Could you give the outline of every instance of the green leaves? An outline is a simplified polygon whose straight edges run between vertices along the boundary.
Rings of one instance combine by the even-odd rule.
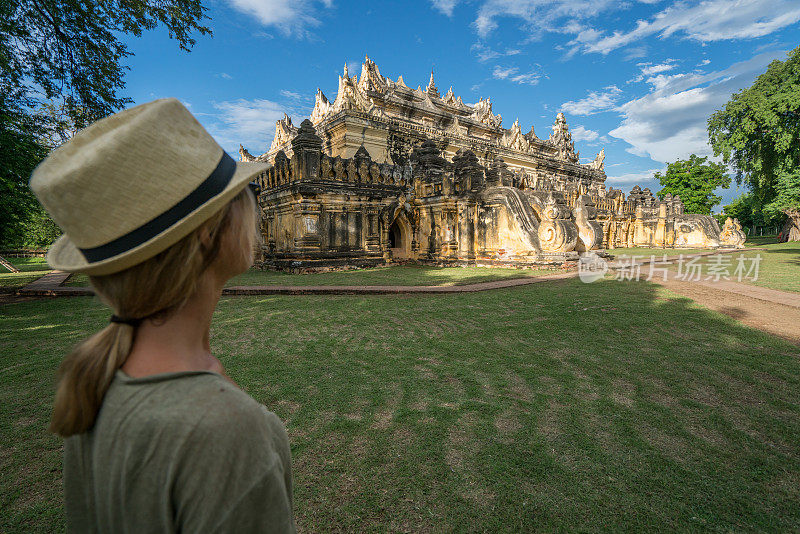
[[[123,59],[132,54],[118,37],[126,33],[137,35],[163,24],[183,50],[189,51],[195,43],[193,33],[211,34],[211,30],[201,24],[207,17],[200,0],[1,0],[0,5],[0,244],[18,246],[23,243],[45,243],[57,230],[41,209],[27,186],[28,176],[49,150],[68,139],[74,132],[103,117],[115,112],[133,101],[118,93],[125,87]]]
[[[736,172],[736,184],[747,183],[754,195],[754,202],[766,210],[765,216],[773,216],[778,212],[788,213],[800,207],[800,176],[797,171],[800,164],[800,46],[789,53],[785,61],[773,60],[765,73],[758,77],[752,86],[733,95],[725,107],[712,115],[708,121],[709,138],[715,154],[723,156],[723,161],[732,165]]]
[[[190,50],[196,41],[190,36],[196,31],[202,35],[211,33],[211,29],[200,24],[205,17],[205,9],[198,0],[11,0],[10,8],[3,10],[4,24],[11,32],[4,40],[9,55],[8,68],[12,77],[41,91],[45,99],[62,101],[72,120],[80,128],[119,109],[132,101],[117,94],[124,86],[124,67],[120,62],[131,53],[117,36],[122,33],[140,34],[163,24],[183,50]]]
[[[680,196],[687,213],[710,214],[713,206],[720,202],[721,197],[713,193],[717,187],[729,187],[731,182],[725,165],[713,162],[708,162],[708,158],[692,154],[688,160],[679,160],[669,164],[665,174],[656,173],[654,177],[658,179],[663,188],[658,192],[658,196],[662,198],[668,193],[674,196]]]

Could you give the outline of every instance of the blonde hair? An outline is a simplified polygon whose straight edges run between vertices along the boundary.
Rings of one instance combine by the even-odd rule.
[[[246,186],[226,207],[216,213],[191,233],[154,257],[123,271],[103,276],[90,276],[90,282],[100,299],[110,307],[118,317],[137,319],[162,319],[182,307],[197,290],[201,276],[219,255],[223,237],[228,233],[242,249],[254,246],[257,236],[255,199]],[[68,354],[59,367],[58,380],[50,431],[65,437],[87,431],[92,428],[106,392],[116,372],[125,362],[132,349],[136,328],[128,324],[111,322],[102,330],[81,342]],[[240,250],[244,255],[250,251]]]

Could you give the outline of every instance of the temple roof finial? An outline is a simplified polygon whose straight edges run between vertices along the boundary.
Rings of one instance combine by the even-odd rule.
[[[431,74],[428,86],[427,85],[426,91],[429,95],[438,97],[439,95],[438,90],[436,87],[434,79],[434,70],[432,67],[431,72]]]

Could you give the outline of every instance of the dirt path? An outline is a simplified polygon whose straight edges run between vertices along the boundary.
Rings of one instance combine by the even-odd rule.
[[[677,280],[671,277],[665,282],[662,277],[655,277],[653,281],[708,308],[729,316],[747,325],[778,336],[800,345],[800,295],[734,282],[723,282],[687,281]]]

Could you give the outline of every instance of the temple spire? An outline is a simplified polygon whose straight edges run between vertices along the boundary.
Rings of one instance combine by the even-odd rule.
[[[439,95],[438,90],[436,87],[434,79],[434,71],[432,67],[429,83],[426,89],[426,91],[430,96],[434,96],[438,97]]]

